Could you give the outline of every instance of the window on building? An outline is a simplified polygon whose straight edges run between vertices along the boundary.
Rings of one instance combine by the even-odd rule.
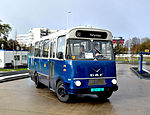
[[[22,55],[22,60],[27,60],[27,55]]]
[[[20,56],[19,55],[15,55],[14,58],[17,62],[18,61],[20,60]]]

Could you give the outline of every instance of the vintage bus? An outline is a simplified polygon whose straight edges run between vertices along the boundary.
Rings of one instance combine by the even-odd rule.
[[[73,95],[80,94],[95,94],[101,99],[106,99],[110,97],[114,91],[117,91],[118,89],[116,74],[116,64],[114,58],[113,50],[112,45],[112,35],[109,31],[101,29],[90,27],[77,27],[69,30],[63,30],[56,32],[44,37],[39,41],[32,45],[30,52],[29,59],[29,74],[31,78],[35,83],[37,88],[41,87],[44,85],[48,87],[51,90],[55,92],[59,100],[63,102],[67,102],[71,99]]]

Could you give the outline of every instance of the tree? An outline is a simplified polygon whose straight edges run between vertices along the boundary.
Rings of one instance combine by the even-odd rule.
[[[0,38],[5,39],[3,40],[7,41],[8,35],[11,30],[11,28],[9,24],[2,24],[2,21],[0,19]]]
[[[117,45],[114,49],[114,52],[117,56],[117,54],[121,54],[124,53],[125,50],[122,46],[121,44],[120,46],[118,42]]]
[[[9,48],[7,40],[9,33],[11,30],[11,28],[9,24],[3,24],[1,20],[0,21],[0,48],[2,48],[2,47],[1,47],[3,43],[3,48],[6,49],[10,49]]]
[[[144,52],[146,50],[144,49],[149,49],[150,51],[150,39],[146,41],[141,44],[139,48],[139,52]]]

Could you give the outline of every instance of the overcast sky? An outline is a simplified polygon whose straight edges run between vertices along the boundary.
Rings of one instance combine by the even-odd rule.
[[[16,29],[18,34],[24,34],[28,32],[30,28],[39,27],[43,27],[51,29],[57,29],[57,30],[80,26],[88,25],[96,27],[110,30],[115,37],[119,36],[124,37],[126,40],[130,37],[134,37],[134,36],[142,38],[143,37],[150,37],[150,0],[0,0],[0,19],[5,23],[9,23],[13,30],[11,33],[11,37],[13,37]],[[67,15],[68,17],[68,23],[69,23],[67,28]],[[72,12],[68,14],[67,12]]]

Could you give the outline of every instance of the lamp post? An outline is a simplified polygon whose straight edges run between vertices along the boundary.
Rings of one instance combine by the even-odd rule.
[[[131,60],[131,55],[130,57],[131,53],[131,43],[130,34],[129,37],[128,48],[129,60],[129,64]]]
[[[69,14],[71,14],[70,10],[68,13],[67,11],[67,29],[69,26]]]

